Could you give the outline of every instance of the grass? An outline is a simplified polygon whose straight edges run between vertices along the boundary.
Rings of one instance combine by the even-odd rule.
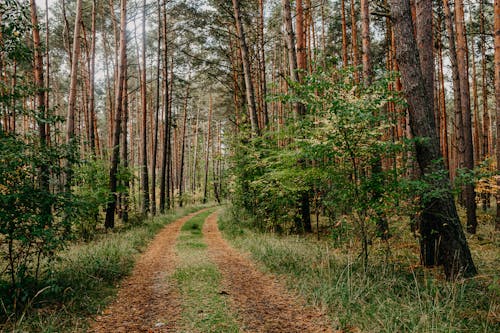
[[[38,294],[31,302],[20,317],[10,316],[0,327],[0,331],[21,332],[85,332],[88,327],[87,322],[89,317],[101,312],[115,297],[119,281],[130,273],[139,254],[156,234],[161,229],[167,224],[189,213],[200,209],[200,207],[189,207],[170,214],[149,219],[139,225],[113,233],[101,235],[90,243],[74,244],[60,253],[55,261],[44,263],[43,269],[44,273],[37,286]]]
[[[498,266],[486,269],[481,260],[476,259],[483,274],[477,278],[450,283],[443,280],[438,270],[426,270],[417,265],[416,246],[409,245],[412,240],[395,236],[391,247],[390,260],[387,260],[387,252],[382,244],[372,244],[370,264],[365,272],[362,263],[358,259],[359,249],[353,242],[345,241],[339,244],[331,239],[316,242],[313,238],[258,233],[244,227],[227,211],[219,218],[219,225],[224,234],[236,247],[251,253],[252,257],[262,264],[263,268],[285,277],[289,287],[299,293],[311,303],[325,308],[338,329],[349,331],[376,332],[500,332],[500,289],[498,283]],[[473,242],[473,252],[481,252]],[[394,233],[398,235],[403,231],[399,230]],[[498,247],[496,253],[498,259]]]
[[[225,298],[221,293],[221,275],[216,266],[207,259],[206,245],[203,239],[202,229],[205,219],[212,212],[207,212],[194,217],[185,223],[181,230],[181,234],[178,239],[177,250],[180,260],[179,267],[171,277],[180,289],[182,301],[182,316],[180,326],[184,332],[219,332],[223,333],[240,331],[235,317],[229,309]]]

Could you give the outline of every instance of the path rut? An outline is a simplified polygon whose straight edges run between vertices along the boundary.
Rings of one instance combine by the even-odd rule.
[[[228,293],[234,310],[242,320],[244,325],[243,330],[247,332],[288,332],[333,332],[325,315],[317,309],[305,306],[304,301],[289,293],[283,285],[274,276],[260,272],[251,261],[229,245],[222,237],[217,225],[217,213],[213,213],[206,220],[203,230],[209,253],[209,257],[218,267],[222,274],[224,291]]]
[[[205,210],[201,210],[179,219],[163,228],[153,240],[148,248],[140,257],[131,275],[122,282],[116,299],[95,321],[88,332],[104,333],[115,332],[119,333],[140,332],[175,332],[176,322],[180,316],[181,309],[178,290],[168,282],[167,277],[174,272],[177,264],[177,257],[175,251],[175,244],[181,228],[186,221]]]

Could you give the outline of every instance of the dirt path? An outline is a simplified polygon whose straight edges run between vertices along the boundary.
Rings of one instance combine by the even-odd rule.
[[[207,218],[203,230],[208,248],[210,259],[217,265],[223,276],[223,287],[231,301],[234,310],[242,320],[244,330],[250,332],[333,332],[329,326],[327,318],[317,310],[304,306],[302,301],[293,296],[271,275],[260,272],[250,260],[246,258],[228,244],[222,237],[217,225],[217,214],[213,213]]]
[[[106,333],[113,332],[175,332],[175,322],[179,317],[181,309],[177,290],[167,283],[167,276],[173,273],[176,267],[177,260],[175,252],[175,243],[181,227],[187,220],[203,211],[202,210],[179,219],[165,227],[154,239],[149,247],[137,262],[132,274],[122,282],[116,300],[104,311],[103,315],[97,317],[95,322],[89,331]]]

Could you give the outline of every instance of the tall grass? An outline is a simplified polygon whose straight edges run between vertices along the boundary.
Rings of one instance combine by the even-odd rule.
[[[43,269],[44,273],[34,288],[40,291],[31,300],[20,316],[8,313],[6,308],[3,309],[4,322],[0,327],[0,331],[25,332],[86,332],[88,317],[99,313],[114,299],[120,279],[130,274],[138,254],[143,251],[150,240],[167,224],[175,220],[179,217],[200,209],[200,207],[189,207],[170,214],[148,219],[141,224],[112,233],[100,235],[93,241],[89,243],[74,244],[62,251],[55,261],[44,263]]]
[[[366,271],[358,257],[359,249],[355,250],[346,243],[342,248],[332,248],[332,241],[321,242],[301,237],[258,233],[246,228],[242,228],[231,214],[227,212],[219,218],[219,224],[225,235],[239,248],[248,252],[269,271],[284,276],[290,288],[299,293],[311,303],[324,308],[336,324],[336,329],[341,329],[368,332],[500,332],[498,312],[500,302],[498,288],[492,287],[479,278],[451,283],[438,278],[434,272],[412,265],[411,261],[394,261],[386,262],[375,255]]]

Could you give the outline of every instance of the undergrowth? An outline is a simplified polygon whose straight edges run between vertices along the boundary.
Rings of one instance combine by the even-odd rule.
[[[303,296],[311,303],[327,309],[328,314],[337,325],[336,329],[367,332],[500,332],[500,289],[498,285],[498,271],[471,279],[451,283],[443,280],[438,271],[424,270],[418,264],[418,257],[409,258],[405,252],[408,248],[401,239],[397,240],[398,244],[392,244],[391,260],[386,260],[385,251],[372,251],[370,264],[365,270],[359,258],[359,248],[348,242],[339,245],[331,240],[317,241],[312,238],[261,233],[253,231],[245,226],[245,222],[237,220],[227,209],[219,218],[219,225],[224,234],[237,247],[248,252],[269,271],[283,275],[286,279],[289,287]]]
[[[83,332],[87,330],[89,317],[99,313],[114,299],[119,281],[124,277],[130,274],[138,254],[143,251],[150,240],[167,224],[184,215],[200,209],[200,206],[184,208],[173,213],[148,219],[142,223],[129,228],[123,228],[111,233],[101,235],[91,242],[71,245],[60,253],[55,261],[43,263],[42,272],[39,281],[31,287],[35,296],[31,297],[22,313],[17,315],[9,312],[5,306],[0,309],[3,322],[0,326],[0,331],[21,332]],[[2,294],[2,306],[8,295]]]
[[[183,225],[177,244],[178,256],[180,260],[179,267],[171,277],[179,287],[182,298],[182,305],[181,332],[199,333],[212,332],[228,333],[240,331],[235,317],[229,309],[226,299],[221,293],[221,274],[216,265],[207,259],[206,244],[203,240],[202,228],[205,220],[211,212],[205,212],[194,217]]]

